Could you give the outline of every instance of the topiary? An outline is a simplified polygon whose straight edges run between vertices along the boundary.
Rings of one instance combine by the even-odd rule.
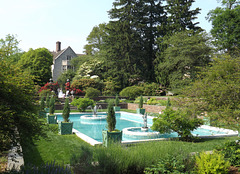
[[[49,94],[47,94],[46,99],[46,107],[49,108],[50,99],[49,98]]]
[[[52,115],[54,114],[55,110],[55,101],[54,97],[51,97],[49,105],[49,114]]]
[[[40,110],[43,111],[45,107],[44,95],[43,97],[42,95],[40,102]]]
[[[143,108],[143,97],[141,95],[139,103],[139,107],[140,109]]]
[[[118,95],[116,95],[115,100],[115,106],[118,106],[119,104],[119,100]]]
[[[64,107],[63,111],[62,116],[64,120],[64,122],[68,122],[69,120],[70,112],[69,99],[68,97],[65,101]]]
[[[115,130],[116,122],[115,112],[113,108],[113,102],[109,102],[108,106],[107,119],[108,127],[108,131],[110,131],[110,132]]]

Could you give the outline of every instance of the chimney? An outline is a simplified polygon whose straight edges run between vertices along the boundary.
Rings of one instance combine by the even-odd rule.
[[[56,43],[56,52],[62,51],[61,50],[61,43],[62,42],[58,41]]]

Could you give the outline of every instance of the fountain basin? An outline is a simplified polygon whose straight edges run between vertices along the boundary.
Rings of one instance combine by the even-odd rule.
[[[158,132],[152,131],[150,128],[142,130],[142,127],[128,127],[130,128],[125,128],[122,130],[124,135],[125,136],[131,138],[136,138],[143,139],[148,138],[150,139],[155,138],[159,138],[161,134]]]
[[[102,120],[106,120],[106,115],[84,115],[79,118],[82,120],[90,120],[95,121]]]

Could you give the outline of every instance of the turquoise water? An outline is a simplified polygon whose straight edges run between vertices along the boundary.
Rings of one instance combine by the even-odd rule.
[[[72,123],[73,121],[73,128],[86,135],[100,142],[102,142],[102,130],[107,130],[107,124],[106,120],[90,121],[82,120],[79,118],[83,115],[91,115],[91,113],[87,114],[71,114],[69,119]],[[118,112],[116,115],[116,129],[121,130],[128,127],[143,127],[143,120],[140,116],[136,114],[133,114],[121,113],[121,116]],[[173,133],[169,134],[161,134],[157,137],[151,136],[147,136],[139,138],[138,136],[128,136],[123,134],[123,141],[136,140],[148,139],[159,138],[164,138],[177,137],[177,133]],[[224,134],[223,132],[211,131],[206,129],[198,128],[197,130],[193,131],[193,135],[205,136],[215,134]],[[148,127],[151,127],[152,123],[152,119],[148,118]],[[58,116],[58,120],[62,122],[63,119],[60,114],[56,114]],[[98,115],[106,115],[106,113],[102,114],[98,113]]]

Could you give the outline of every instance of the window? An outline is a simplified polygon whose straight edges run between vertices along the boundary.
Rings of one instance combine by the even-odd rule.
[[[72,57],[69,55],[67,55],[67,60],[71,60]]]
[[[67,70],[67,66],[65,65],[63,65],[62,68],[63,71],[66,71]]]

